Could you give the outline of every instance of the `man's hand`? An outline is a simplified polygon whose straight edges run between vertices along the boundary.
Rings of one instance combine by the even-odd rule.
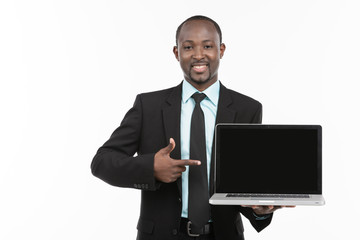
[[[176,181],[186,169],[186,165],[199,165],[202,163],[197,160],[178,160],[170,158],[170,154],[175,147],[175,142],[173,138],[170,138],[170,142],[168,146],[159,150],[155,155],[154,160],[154,175],[156,179],[163,182],[168,183]]]
[[[252,208],[256,215],[264,215],[272,213],[278,209],[280,209],[284,207],[294,208],[296,206],[271,206],[273,205],[268,206],[256,205],[250,206],[246,205],[242,205],[242,207],[248,207]]]

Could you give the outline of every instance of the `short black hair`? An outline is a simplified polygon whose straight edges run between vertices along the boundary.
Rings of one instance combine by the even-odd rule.
[[[216,29],[218,33],[220,41],[220,45],[222,42],[222,33],[220,27],[215,21],[208,17],[200,15],[196,15],[187,19],[182,23],[181,23],[177,29],[176,34],[176,47],[178,43],[178,40],[179,34],[184,24],[190,21],[197,20],[203,20],[208,21],[212,23]]]

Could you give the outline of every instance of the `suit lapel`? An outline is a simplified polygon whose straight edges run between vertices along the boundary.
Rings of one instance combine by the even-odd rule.
[[[218,106],[216,118],[216,124],[221,123],[231,123],[235,122],[236,114],[236,112],[230,108],[231,105],[233,101],[230,94],[229,90],[224,86],[220,83],[220,90]],[[217,129],[214,129],[214,133],[212,149],[211,161],[210,178],[210,196],[213,194],[214,190],[214,176],[213,171],[214,167],[215,149],[215,130]]]
[[[228,89],[220,83],[220,91],[218,107],[216,119],[216,124],[221,123],[231,123],[235,121],[236,112],[229,107],[232,103],[233,101],[230,94]]]
[[[170,138],[174,138],[176,145],[175,149],[171,153],[171,157],[175,159],[181,159],[180,138],[180,123],[181,109],[182,87],[182,83],[174,88],[170,95],[167,99],[165,104],[163,108],[163,119],[165,131],[166,141],[168,143]],[[178,186],[180,197],[182,193],[181,177],[176,180]]]
[[[172,138],[175,140],[176,146],[172,153],[171,152],[171,157],[175,159],[181,159],[180,136],[181,105],[182,91],[182,83],[173,89],[172,93],[169,95],[163,108],[163,119],[165,131],[166,140],[167,144],[170,138]],[[229,90],[220,83],[220,89],[218,106],[216,118],[216,123],[230,123],[235,122],[236,112],[231,109],[230,107],[233,101],[232,100]],[[210,176],[210,194],[212,194],[214,188],[213,183],[214,179],[213,172],[214,165],[215,143],[215,136],[213,139]],[[180,177],[176,180],[180,196],[181,198],[182,192],[182,182]]]

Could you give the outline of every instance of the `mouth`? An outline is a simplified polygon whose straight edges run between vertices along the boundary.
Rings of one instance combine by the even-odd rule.
[[[207,71],[208,67],[208,64],[202,63],[201,64],[197,63],[198,64],[193,64],[191,68],[197,73],[202,73],[206,71]]]

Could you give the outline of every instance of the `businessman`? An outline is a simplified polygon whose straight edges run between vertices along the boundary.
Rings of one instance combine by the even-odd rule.
[[[236,240],[243,239],[243,226],[240,214],[245,216],[256,230],[260,231],[270,224],[273,212],[280,207],[268,206],[210,206],[208,200],[213,192],[213,177],[212,173],[214,154],[214,126],[218,123],[260,123],[262,116],[262,105],[256,100],[226,88],[218,79],[218,68],[226,48],[222,40],[222,34],[220,28],[216,22],[206,16],[193,16],[182,23],[178,28],[176,34],[176,45],[173,49],[174,56],[179,62],[184,75],[184,81],[172,88],[138,95],[132,108],[128,111],[120,125],[113,133],[110,138],[97,152],[91,164],[92,174],[113,186],[141,189],[141,209],[137,227],[138,231],[137,240],[197,239]],[[256,178],[256,169],[247,169],[254,172]]]

